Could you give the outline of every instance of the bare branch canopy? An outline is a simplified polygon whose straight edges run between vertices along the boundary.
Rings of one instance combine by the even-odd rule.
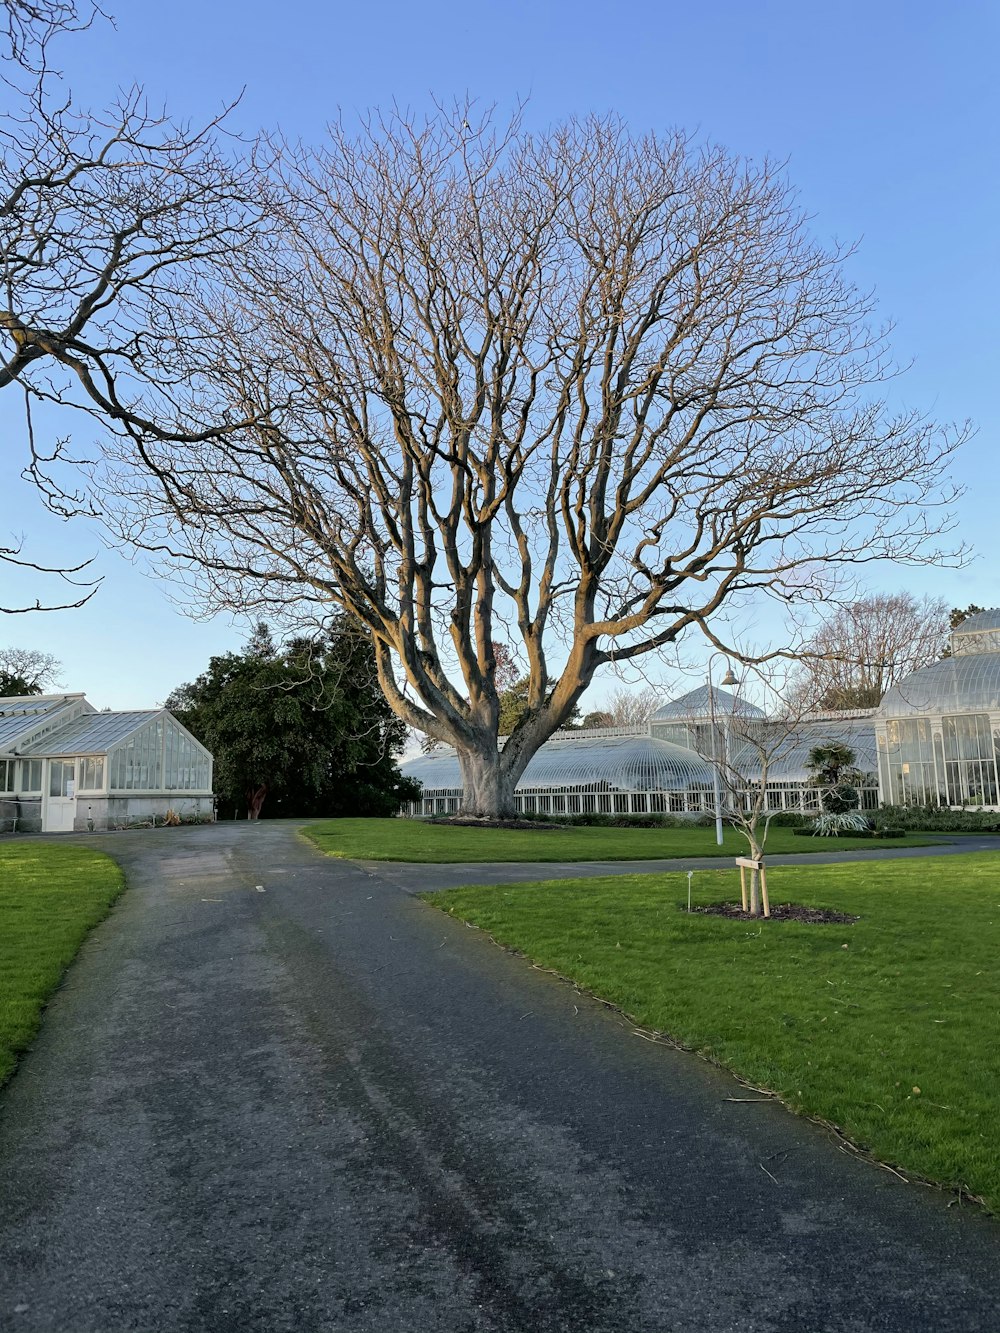
[[[510,809],[514,786],[531,755],[571,713],[599,666],[650,655],[695,627],[720,647],[717,613],[749,594],[799,602],[817,595],[839,570],[869,561],[928,559],[942,525],[940,477],[959,436],[913,416],[887,414],[878,390],[889,369],[883,335],[871,325],[872,301],[848,282],[844,254],[814,242],[783,173],[677,134],[634,136],[617,118],[577,120],[535,135],[460,104],[419,123],[399,112],[373,117],[356,136],[337,125],[319,150],[276,145],[272,188],[278,226],[227,257],[217,287],[184,309],[200,361],[176,372],[190,414],[189,445],[177,451],[148,434],[124,438],[103,484],[117,498],[120,534],[197,568],[213,602],[238,607],[343,606],[372,630],[384,693],[405,722],[458,748],[470,812]],[[496,641],[511,642],[528,677],[528,708],[502,750],[497,745]],[[198,441],[196,425],[208,419],[256,424]]]

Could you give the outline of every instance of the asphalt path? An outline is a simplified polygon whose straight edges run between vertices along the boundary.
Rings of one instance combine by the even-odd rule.
[[[688,857],[662,860],[513,863],[443,863],[437,864],[391,863],[360,860],[355,863],[372,874],[390,880],[403,890],[414,894],[471,884],[526,882],[562,878],[586,878],[628,874],[684,874],[688,871],[733,869],[734,861],[729,857]],[[827,850],[767,856],[767,866],[836,864],[863,861],[879,861],[959,855],[985,851],[1000,852],[1000,836],[982,835],[964,835],[958,838],[918,847],[884,848],[872,850],[838,851]]]
[[[623,1018],[402,891],[401,868],[324,859],[288,826],[267,822],[92,837],[124,864],[131,889],[88,941],[50,1007],[39,1039],[0,1098],[0,1329],[69,1333],[245,1333],[292,1329],[313,1333],[821,1333],[985,1333],[1000,1328],[1000,1223],[843,1153],[825,1132],[768,1102],[731,1101],[747,1092],[698,1058],[637,1038]],[[407,889],[440,883],[437,867],[408,868]],[[503,866],[505,878],[550,877],[558,867]]]

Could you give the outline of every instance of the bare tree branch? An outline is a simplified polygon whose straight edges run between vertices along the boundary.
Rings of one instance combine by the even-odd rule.
[[[193,127],[149,106],[140,87],[129,88],[102,114],[76,108],[46,56],[54,36],[88,27],[101,9],[71,0],[5,0],[1,9],[8,41],[8,105],[0,120],[0,389],[18,385],[26,395],[26,475],[52,510],[65,516],[87,507],[83,497],[64,483],[58,463],[73,461],[64,440],[50,447],[37,443],[29,406],[33,400],[72,406],[138,442],[153,439],[179,447],[231,428],[232,414],[194,418],[187,380],[206,350],[184,314],[194,296],[213,286],[216,265],[261,220],[260,186],[223,126],[229,107],[206,126]]]
[[[48,67],[48,50],[53,38],[61,33],[82,31],[89,27],[98,16],[108,17],[97,4],[81,6],[74,0],[4,0],[0,7],[0,43],[6,38],[2,58],[32,75],[42,74]]]

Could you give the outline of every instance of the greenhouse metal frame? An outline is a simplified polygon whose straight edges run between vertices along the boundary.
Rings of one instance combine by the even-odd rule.
[[[126,827],[174,817],[183,821],[203,821],[213,818],[212,754],[166,710],[98,711],[80,694],[0,698],[0,832],[63,832]]]

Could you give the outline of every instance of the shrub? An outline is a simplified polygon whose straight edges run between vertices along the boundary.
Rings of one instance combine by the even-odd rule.
[[[848,783],[841,783],[822,793],[822,799],[825,812],[833,816],[839,816],[849,814],[857,811],[860,799],[857,788]]]
[[[834,813],[823,813],[817,816],[813,823],[812,830],[815,836],[838,836],[842,834],[853,834],[866,833],[870,830],[866,817],[856,810]]]
[[[878,811],[875,820],[877,826],[887,825],[906,831],[946,832],[1000,832],[1000,815],[995,811],[974,810],[965,808],[958,809],[936,806],[884,806]]]
[[[859,838],[888,839],[906,836],[906,830],[898,828],[885,828],[875,829],[867,828],[849,833],[851,838]],[[811,823],[807,826],[793,829],[793,836],[810,837],[816,836],[816,831]]]
[[[634,828],[676,828],[709,827],[714,824],[714,817],[709,815],[693,815],[664,813],[638,814],[595,812],[576,814],[543,814],[524,812],[519,818],[540,822],[553,822],[566,826]]]

